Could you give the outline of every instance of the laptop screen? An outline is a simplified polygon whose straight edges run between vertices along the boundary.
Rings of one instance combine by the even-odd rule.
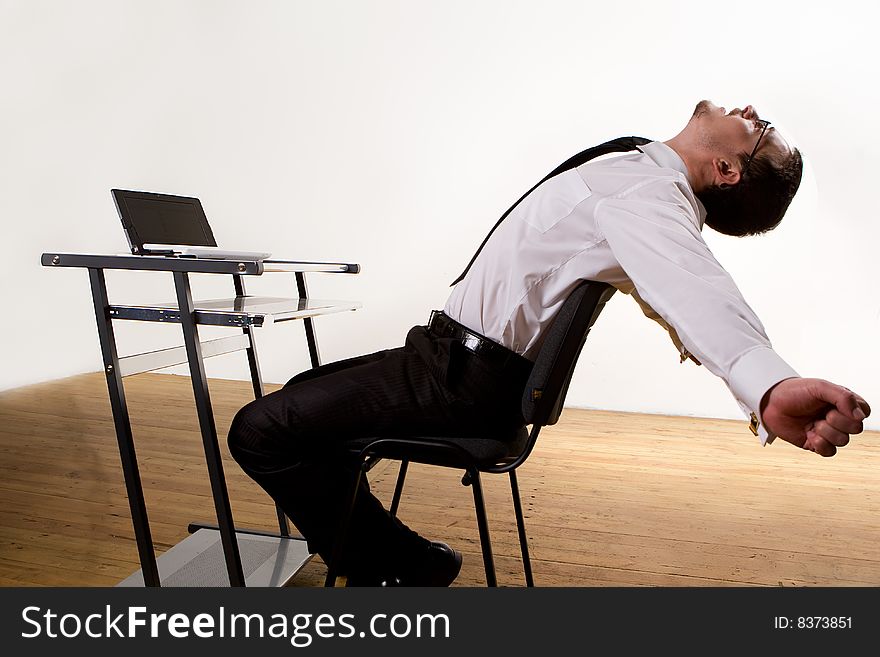
[[[112,189],[111,191],[133,254],[144,253],[143,244],[167,244],[197,246],[217,246],[201,204],[198,198],[178,196],[148,192]]]

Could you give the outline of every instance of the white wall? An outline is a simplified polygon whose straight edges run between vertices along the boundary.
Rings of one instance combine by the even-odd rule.
[[[0,219],[6,246],[2,294],[7,308],[0,389],[101,369],[86,271],[41,268],[42,251],[125,252],[126,245],[108,190],[118,187],[200,196],[221,246],[270,250],[283,258],[361,262],[360,276],[312,275],[312,296],[359,299],[363,310],[316,320],[325,362],[402,344],[407,329],[444,304],[450,284],[501,212],[549,169],[584,147],[627,133],[667,140],[683,126],[697,101],[706,97],[729,107],[752,103],[800,146],[807,161],[805,181],[782,226],[770,236],[738,240],[706,231],[707,240],[763,320],[777,351],[804,375],[827,378],[856,390],[880,408],[877,366],[880,311],[874,172],[867,159],[878,150],[875,33],[866,2],[766,3],[413,0],[241,1],[1,0],[0,5],[0,127]],[[742,418],[721,380],[690,364],[681,366],[668,338],[627,297],[616,296],[594,329],[568,396],[571,406]],[[308,365],[301,325],[286,324],[259,334],[265,380],[279,383]],[[169,275],[110,272],[111,301],[132,303],[174,299]],[[179,344],[179,326],[119,324],[120,353]],[[208,361],[209,376],[246,378],[242,353]],[[251,293],[293,294],[293,276],[269,275],[251,282]],[[195,276],[198,297],[227,296],[229,281]]]

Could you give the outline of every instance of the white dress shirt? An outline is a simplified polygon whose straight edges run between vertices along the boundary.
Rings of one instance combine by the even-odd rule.
[[[763,445],[774,440],[761,423],[759,406],[764,393],[778,381],[799,375],[773,351],[763,326],[727,272],[718,263],[700,234],[707,213],[690,186],[685,164],[674,150],[660,141],[641,146],[640,152],[595,160],[551,178],[526,197],[495,230],[466,275],[451,291],[443,311],[452,319],[534,361],[545,332],[568,295],[581,280],[603,281],[634,297],[646,315],[664,326],[684,359],[691,355],[724,381],[747,416]]]

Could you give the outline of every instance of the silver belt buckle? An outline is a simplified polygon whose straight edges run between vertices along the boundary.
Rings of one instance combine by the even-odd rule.
[[[472,351],[476,353],[482,341],[474,335],[469,334],[465,334],[462,341],[465,347]]]

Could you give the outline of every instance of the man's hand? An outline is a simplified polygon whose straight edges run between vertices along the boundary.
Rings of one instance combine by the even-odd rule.
[[[863,421],[871,412],[870,406],[863,398],[848,389],[822,379],[806,378],[790,378],[779,382],[764,394],[761,404],[761,413],[763,424],[768,431],[799,447],[813,451],[823,456],[833,456],[838,448],[847,445],[851,435],[860,433],[863,429]]]

